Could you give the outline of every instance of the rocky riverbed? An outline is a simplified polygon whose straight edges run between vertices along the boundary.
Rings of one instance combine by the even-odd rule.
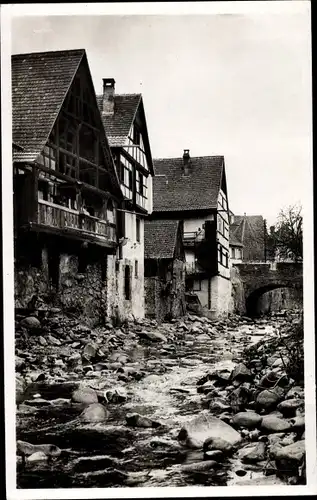
[[[305,484],[305,430],[303,381],[300,376],[301,348],[292,333],[302,327],[298,312],[276,315],[272,318],[255,320],[236,316],[220,321],[188,315],[184,318],[160,325],[150,320],[130,321],[116,329],[109,323],[102,327],[92,329],[57,309],[51,309],[32,316],[19,315],[16,320],[17,475],[18,488],[167,486],[261,484]]]

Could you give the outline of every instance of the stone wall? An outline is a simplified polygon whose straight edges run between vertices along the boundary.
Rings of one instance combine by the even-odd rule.
[[[105,320],[107,313],[106,303],[107,299],[107,278],[106,274],[107,256],[103,250],[93,251],[87,250],[84,266],[79,262],[82,255],[80,243],[75,244],[47,238],[47,245],[42,241],[32,237],[26,240],[26,248],[20,247],[16,253],[14,278],[15,284],[15,308],[27,308],[32,298],[36,296],[48,306],[58,306],[67,313],[72,313],[81,318],[90,325],[94,325]],[[53,273],[50,262],[53,256],[55,263]],[[32,253],[29,252],[28,243],[32,244]],[[38,254],[38,259],[33,257]]]
[[[256,313],[261,314],[267,314],[281,311],[282,310],[286,310],[303,309],[303,294],[301,289],[280,288],[266,293],[261,296],[258,301]]]
[[[160,322],[167,319],[176,318],[184,315],[186,311],[185,300],[185,278],[184,261],[176,259],[165,265],[160,262],[159,276],[145,277],[145,313],[147,317],[155,319]]]

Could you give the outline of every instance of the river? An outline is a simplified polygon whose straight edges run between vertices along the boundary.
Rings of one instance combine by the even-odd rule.
[[[57,459],[23,464],[18,459],[17,482],[19,488],[109,487],[215,485],[235,484],[241,473],[248,477],[263,473],[255,467],[242,467],[238,460],[226,459],[219,468],[211,472],[184,473],[179,464],[198,462],[203,459],[203,451],[186,449],[176,439],[182,425],[203,410],[201,394],[197,393],[197,381],[213,369],[232,369],[243,348],[261,339],[264,334],[275,333],[277,326],[276,320],[250,322],[241,320],[238,325],[222,327],[221,334],[197,334],[186,331],[173,342],[160,345],[148,342],[136,344],[124,365],[124,370],[104,370],[98,375],[93,371],[85,376],[84,382],[94,388],[104,390],[116,388],[126,395],[126,401],[106,404],[110,414],[106,423],[84,425],[75,420],[83,409],[70,401],[73,384],[78,383],[78,379],[48,385],[44,382],[37,382],[28,388],[25,398],[40,397],[53,403],[34,407],[24,403],[20,405],[17,412],[17,439],[35,444],[51,443],[60,447],[63,451]],[[136,412],[162,424],[156,428],[127,427],[125,416],[132,412]],[[124,377],[122,373],[129,369],[146,372],[141,380],[132,380]],[[166,335],[171,327],[167,324],[162,328]]]

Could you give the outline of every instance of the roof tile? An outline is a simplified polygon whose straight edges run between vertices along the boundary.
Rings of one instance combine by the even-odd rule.
[[[67,92],[77,69],[85,53],[85,49],[73,50],[12,55],[12,104],[13,126],[13,141],[18,143],[24,150],[16,154],[15,159],[19,161],[33,161],[43,148],[58,114]]]
[[[153,210],[165,212],[216,208],[219,191],[221,186],[222,176],[224,168],[224,156],[206,156],[204,157],[192,157],[188,175],[184,175],[183,166],[183,158],[178,158],[158,159],[154,160],[154,164],[156,176],[153,179]]]
[[[146,221],[144,228],[144,238],[145,258],[156,259],[173,258],[177,239],[177,234],[179,223],[177,220],[154,220],[152,221]]]
[[[109,143],[110,147],[123,146],[127,138],[136,113],[142,97],[141,94],[119,94],[114,96],[114,114],[102,114],[102,95],[97,96],[98,105],[102,116],[103,122]]]

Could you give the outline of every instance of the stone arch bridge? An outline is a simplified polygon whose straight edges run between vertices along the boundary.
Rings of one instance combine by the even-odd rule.
[[[291,288],[301,290],[303,289],[303,268],[302,263],[289,263],[285,262],[275,263],[259,263],[244,263],[234,264],[234,267],[238,270],[240,279],[244,287],[245,305],[247,314],[255,310],[256,304],[259,298],[266,292],[279,288]]]

